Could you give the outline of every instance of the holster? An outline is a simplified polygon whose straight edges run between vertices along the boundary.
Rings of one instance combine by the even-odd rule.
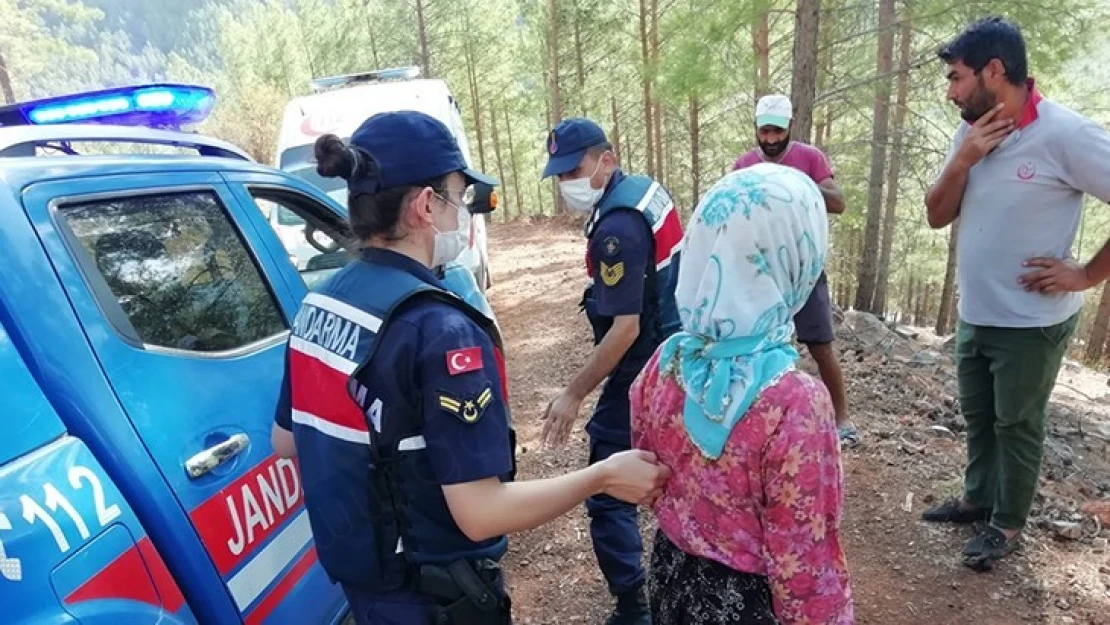
[[[435,625],[511,625],[511,602],[506,591],[501,566],[492,560],[469,561],[458,560],[446,565],[420,565],[417,583],[418,591],[431,598],[434,604],[433,612]]]
[[[579,304],[580,310],[584,312],[591,327],[594,337],[594,345],[600,344],[612,324],[612,318],[604,317],[597,313],[596,304],[596,300],[593,293],[593,286],[591,285],[584,290],[582,299]]]

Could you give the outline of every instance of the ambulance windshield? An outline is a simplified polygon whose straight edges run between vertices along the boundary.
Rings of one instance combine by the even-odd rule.
[[[281,153],[279,160],[279,167],[328,193],[346,189],[346,181],[341,178],[328,178],[320,176],[316,170],[316,165],[312,160],[314,147],[312,143],[292,147]]]

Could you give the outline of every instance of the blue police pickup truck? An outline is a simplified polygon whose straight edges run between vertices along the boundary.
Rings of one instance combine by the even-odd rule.
[[[189,85],[155,84],[0,106],[0,389],[4,397],[0,435],[0,623],[150,624],[155,623],[336,623],[347,617],[346,601],[318,564],[296,462],[276,457],[269,442],[290,325],[307,290],[346,263],[357,246],[344,222],[345,210],[305,180],[256,163],[233,145],[179,129],[207,117],[216,99],[209,89]],[[321,253],[299,269],[266,217],[274,210],[289,210],[306,222],[305,237]]]

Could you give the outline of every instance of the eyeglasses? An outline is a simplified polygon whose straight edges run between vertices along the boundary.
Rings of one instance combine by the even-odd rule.
[[[462,207],[467,207],[474,203],[476,196],[476,192],[475,185],[471,184],[464,189],[461,195]],[[437,189],[433,188],[433,193],[443,201],[459,208],[459,204],[451,201],[448,197],[450,194],[450,189]]]

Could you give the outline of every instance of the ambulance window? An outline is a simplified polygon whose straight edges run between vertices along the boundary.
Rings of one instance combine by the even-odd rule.
[[[261,211],[265,214],[277,215],[276,219],[271,218],[269,222],[285,249],[288,259],[296,268],[309,290],[313,289],[345,265],[353,256],[345,246],[352,244],[349,230],[338,215],[323,205],[301,194],[288,191],[262,188],[250,188],[250,193]]]
[[[123,198],[62,207],[60,214],[92,263],[84,263],[103,279],[130,326],[122,332],[148,345],[199,352],[216,352],[236,349],[278,335],[287,329],[278,305],[235,227],[212,192],[193,192],[174,194]]]
[[[289,148],[282,153],[279,159],[279,167],[284,170],[302,179],[327,193],[338,191],[346,188],[346,181],[341,178],[326,178],[319,175],[316,171],[316,165],[313,152],[314,144],[306,144]]]

